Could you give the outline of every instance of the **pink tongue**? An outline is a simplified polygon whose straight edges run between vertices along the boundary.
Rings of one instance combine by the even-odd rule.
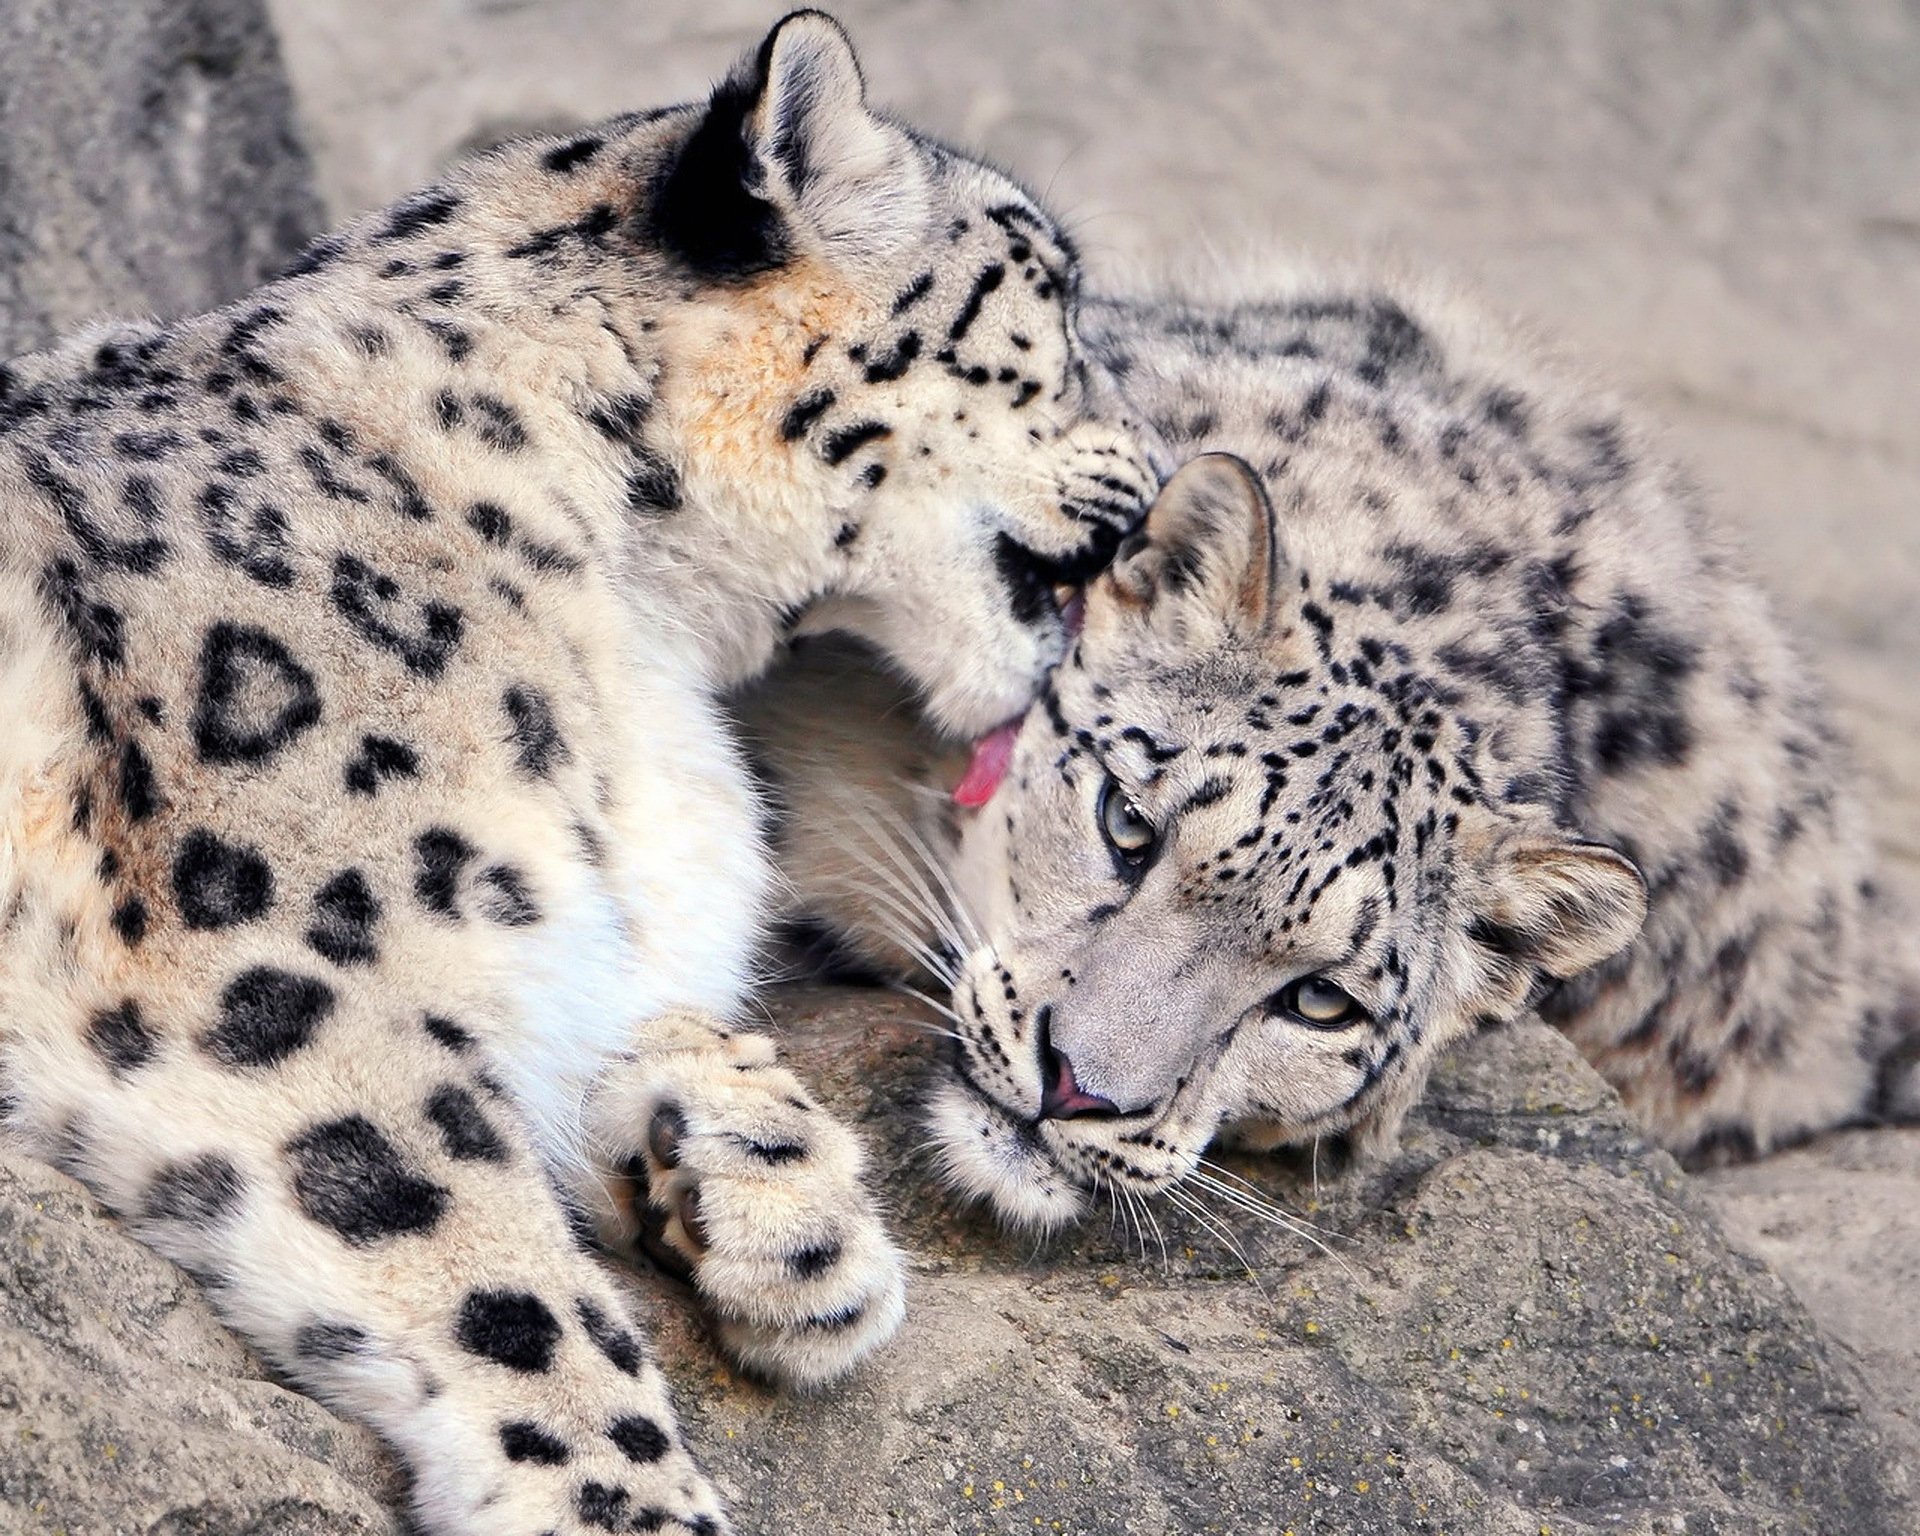
[[[966,808],[978,808],[989,801],[1006,775],[1021,722],[1016,717],[976,741],[965,773],[952,792],[953,803]]]

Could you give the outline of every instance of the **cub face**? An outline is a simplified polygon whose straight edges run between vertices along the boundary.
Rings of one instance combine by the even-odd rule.
[[[1315,574],[1284,551],[1259,482],[1240,460],[1211,454],[1182,469],[1087,596],[1086,629],[1019,735],[1005,784],[960,831],[955,874],[982,934],[956,964],[957,1074],[936,1102],[935,1122],[953,1178],[1016,1222],[1047,1226],[1076,1216],[1104,1185],[1159,1189],[1186,1176],[1221,1128],[1264,1147],[1340,1132],[1390,1137],[1446,1043],[1522,1010],[1538,980],[1571,976],[1631,943],[1645,912],[1642,881],[1625,858],[1480,794],[1475,739],[1424,678],[1417,649],[1404,636],[1343,633],[1314,600]]]
[[[707,505],[743,540],[765,522],[799,539],[798,561],[819,558],[803,628],[848,631],[872,643],[917,685],[930,718],[955,734],[977,733],[1024,709],[1065,649],[1059,595],[1097,570],[1142,514],[1157,481],[1114,394],[1087,365],[1075,322],[1080,266],[1073,244],[1013,181],[873,113],[847,39],[828,17],[802,11],[782,22],[662,159],[645,225],[671,259],[685,299],[663,318],[668,360],[659,395],[686,501]]]

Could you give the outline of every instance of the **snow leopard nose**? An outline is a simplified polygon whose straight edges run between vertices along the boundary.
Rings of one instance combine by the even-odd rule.
[[[1040,1012],[1041,1117],[1045,1119],[1064,1119],[1092,1116],[1113,1116],[1119,1113],[1117,1104],[1107,1098],[1084,1091],[1079,1085],[1069,1058],[1052,1044],[1048,1031],[1051,1008],[1043,1007]]]

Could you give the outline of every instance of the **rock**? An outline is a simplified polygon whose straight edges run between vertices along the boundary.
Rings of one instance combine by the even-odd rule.
[[[108,313],[188,314],[226,302],[256,286],[317,230],[321,216],[274,37],[259,0],[9,0],[0,10],[0,357],[31,349],[89,318]]]
[[[270,1380],[259,1362],[222,1327],[195,1282],[133,1239],[74,1181],[38,1162],[0,1149],[0,1531],[96,1536],[386,1536],[397,1528],[386,1506],[398,1493],[371,1433],[343,1423],[314,1402]]]
[[[1758,1162],[1704,1172],[1695,1182],[1735,1244],[1779,1270],[1830,1338],[1857,1360],[1873,1391],[1873,1418],[1910,1467],[1920,1467],[1920,1376],[1914,1369],[1915,1297],[1920,1295],[1920,1223],[1915,1220],[1916,1192],[1920,1190],[1920,1132],[1882,1128],[1843,1132]]]
[[[1480,1532],[1894,1533],[1913,1529],[1905,1476],[1861,1419],[1855,1379],[1830,1361],[1807,1314],[1777,1277],[1732,1250],[1674,1162],[1645,1144],[1608,1090],[1556,1034],[1535,1025],[1481,1040],[1443,1069],[1395,1159],[1314,1182],[1311,1160],[1223,1158],[1224,1168],[1307,1215],[1319,1230],[1304,1240],[1212,1201],[1215,1231],[1160,1202],[1145,1221],[1101,1217],[1044,1247],[1005,1235],[934,1189],[912,1105],[938,1046],[884,995],[800,991],[779,1004],[787,1050],[807,1077],[865,1128],[914,1268],[906,1332],[875,1366],[816,1400],[781,1398],[721,1369],[685,1302],[652,1306],[690,1430],[746,1531],[1367,1533]]]

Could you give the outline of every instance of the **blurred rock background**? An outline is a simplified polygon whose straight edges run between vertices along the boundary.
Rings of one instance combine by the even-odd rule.
[[[1607,1093],[1553,1035],[1533,1027],[1481,1045],[1444,1072],[1396,1161],[1321,1185],[1308,1164],[1237,1164],[1325,1227],[1334,1255],[1239,1219],[1233,1248],[1167,1212],[1166,1242],[1094,1228],[1039,1254],[927,1192],[908,1100],[927,1051],[894,1002],[798,993],[778,1009],[795,1054],[873,1137],[916,1264],[909,1334],[875,1369],[814,1405],[777,1398],[719,1370],[683,1299],[646,1299],[693,1430],[749,1531],[1471,1532],[1899,1536],[1916,1528],[1906,1471],[1920,1459],[1920,1133],[1854,1133],[1747,1168],[1690,1180],[1640,1144]],[[1009,164],[1072,218],[1109,286],[1262,250],[1383,259],[1452,277],[1545,328],[1663,418],[1833,677],[1876,789],[1885,848],[1908,876],[1920,863],[1920,13],[1909,0],[1606,4],[1606,0],[1092,5],[1064,0],[851,0],[843,6],[880,102]],[[0,7],[0,352],[30,346],[97,311],[183,313],[244,292],[314,228],[418,186],[467,144],[699,93],[776,13],[736,0],[6,0]],[[0,1148],[0,1529],[71,1536],[388,1533],[394,1484],[366,1436],[280,1388],[220,1330],[194,1284],[126,1239],[68,1179]]]

